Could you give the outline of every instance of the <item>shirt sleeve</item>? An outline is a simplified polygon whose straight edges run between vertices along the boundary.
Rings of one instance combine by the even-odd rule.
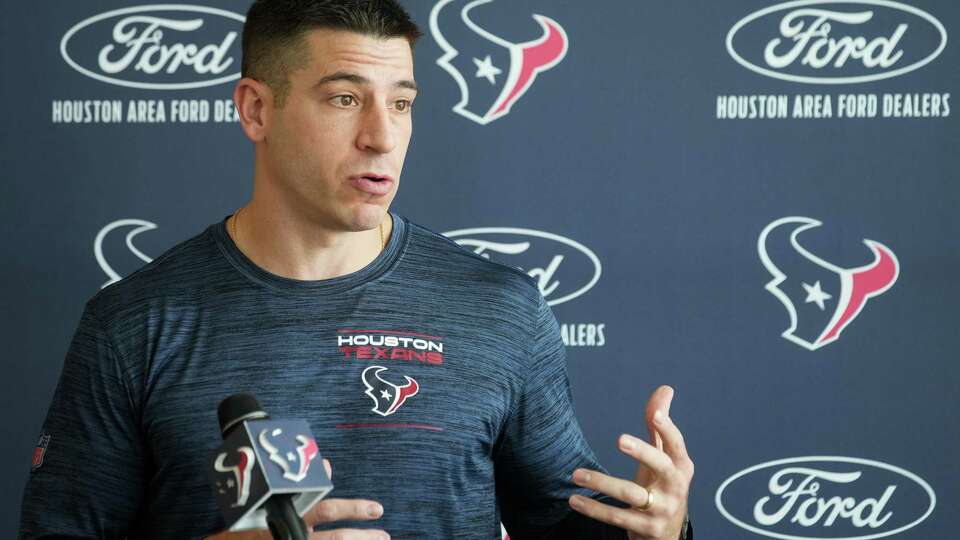
[[[27,540],[42,538],[80,538],[121,539],[135,532],[131,530],[141,502],[145,481],[145,452],[131,387],[118,361],[115,349],[96,314],[91,300],[86,307],[68,351],[55,393],[42,428],[41,443],[35,452],[33,468],[25,488],[21,510],[20,539]]]
[[[565,352],[557,321],[545,300],[540,296],[537,312],[536,327],[530,351],[530,366],[520,396],[503,430],[495,455],[495,475],[497,496],[504,525],[513,540],[552,538],[607,538],[626,539],[624,531],[585,517],[569,508],[568,499],[574,493],[603,500],[607,504],[618,504],[575,485],[570,477],[577,467],[603,471],[594,453],[586,441],[574,414],[571,390],[567,374]]]

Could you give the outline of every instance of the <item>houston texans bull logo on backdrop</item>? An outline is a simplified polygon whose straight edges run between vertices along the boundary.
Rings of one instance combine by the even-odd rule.
[[[100,267],[109,279],[100,286],[103,288],[121,280],[123,276],[139,267],[144,263],[150,263],[153,259],[145,254],[134,245],[134,238],[142,232],[157,229],[157,225],[151,222],[139,219],[120,219],[112,222],[103,227],[97,234],[94,241],[94,255]],[[120,234],[125,232],[124,241],[127,249],[120,248],[119,240]],[[109,244],[111,255],[107,257],[105,245]],[[131,253],[135,257],[130,257]],[[115,259],[119,259],[111,263]]]
[[[809,350],[815,350],[838,339],[841,333],[862,311],[868,299],[878,296],[890,288],[899,276],[899,263],[893,252],[881,243],[870,240],[863,240],[875,258],[871,263],[855,268],[845,269],[832,264],[816,256],[801,246],[797,238],[802,232],[823,225],[819,221],[804,217],[785,217],[772,222],[764,228],[758,240],[758,250],[762,263],[774,278],[765,286],[787,309],[790,319],[790,327],[782,333],[783,337]],[[777,254],[774,258],[769,255],[771,251]]]
[[[382,378],[380,374],[387,371],[386,367],[374,365],[366,368],[362,373],[362,380],[367,389],[365,394],[374,400],[374,407],[370,410],[382,416],[388,416],[396,412],[408,398],[418,394],[419,388],[417,381],[407,376],[403,377],[408,381],[403,386],[394,384]]]
[[[283,478],[296,482],[300,482],[307,476],[312,462],[318,454],[318,447],[314,438],[308,435],[297,434],[292,437],[285,436],[282,429],[277,428],[268,433],[266,429],[262,430],[258,436],[258,441],[261,447],[268,452],[270,461],[279,466],[283,472]]]
[[[530,89],[538,74],[555,66],[564,58],[568,47],[568,40],[565,31],[555,20],[533,13],[532,18],[540,25],[541,34],[538,38],[522,43],[512,43],[478,26],[469,14],[477,6],[490,3],[495,0],[441,0],[432,9],[430,17],[430,30],[435,40],[445,53],[436,62],[455,79],[461,94],[460,101],[453,107],[453,111],[475,122],[484,125],[509,113],[514,104]]]

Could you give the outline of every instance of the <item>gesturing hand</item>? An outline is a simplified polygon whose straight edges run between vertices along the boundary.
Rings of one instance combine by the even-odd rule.
[[[374,501],[358,499],[334,499],[321,500],[310,509],[303,517],[308,529],[318,524],[348,520],[363,521],[377,519],[383,514],[383,507]],[[385,531],[379,530],[355,529],[338,529],[327,531],[310,533],[310,540],[389,540],[390,536]],[[272,536],[267,529],[236,532],[225,531],[205,540],[271,540]],[[323,463],[327,471],[328,476],[332,478],[332,469],[329,461],[324,458]]]
[[[568,502],[573,509],[594,519],[625,529],[630,540],[676,540],[680,537],[687,510],[687,497],[695,466],[687,453],[682,434],[669,416],[669,410],[674,391],[668,386],[660,386],[652,395],[647,404],[646,418],[650,435],[650,444],[628,434],[622,434],[617,442],[620,450],[638,461],[638,468],[633,481],[613,477],[596,471],[581,469],[574,470],[573,479],[575,483],[627,503],[631,507],[625,509],[608,505],[583,496],[573,495]]]

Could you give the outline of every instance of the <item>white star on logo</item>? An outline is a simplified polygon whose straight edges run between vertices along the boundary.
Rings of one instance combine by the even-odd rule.
[[[801,284],[808,294],[805,300],[805,303],[816,303],[821,310],[825,310],[825,306],[824,301],[832,298],[832,295],[829,294],[822,291],[820,282],[818,279],[813,286],[803,283]]]
[[[381,390],[381,397],[385,399],[391,399],[392,396],[391,395],[387,390],[383,390],[382,392]]]
[[[233,488],[235,485],[234,480],[232,479],[228,479],[226,482],[227,487],[229,488]]]
[[[296,460],[296,455],[291,451],[292,452],[288,452],[286,456],[288,461],[293,462]]]
[[[485,77],[492,85],[496,84],[495,76],[501,74],[502,70],[496,67],[492,63],[491,56],[487,55],[483,61],[473,57],[473,62],[475,63],[478,69],[475,76],[478,78]]]

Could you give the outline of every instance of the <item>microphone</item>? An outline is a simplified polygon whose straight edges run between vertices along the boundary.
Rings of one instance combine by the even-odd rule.
[[[208,474],[216,499],[230,531],[268,528],[275,540],[308,540],[308,532],[302,518],[304,513],[329,493],[333,486],[326,472],[315,440],[305,420],[275,420],[270,418],[252,394],[240,393],[225,398],[218,407],[218,416],[223,442],[210,456]]]

